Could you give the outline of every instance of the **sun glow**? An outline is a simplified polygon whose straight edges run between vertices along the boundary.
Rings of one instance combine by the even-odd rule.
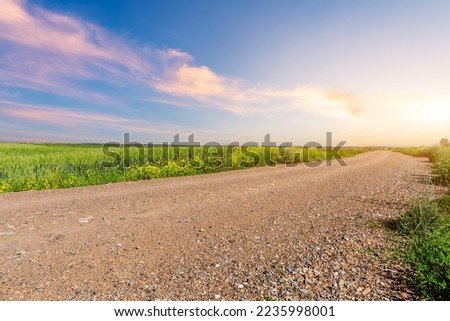
[[[438,104],[433,104],[425,106],[424,114],[425,118],[431,122],[440,122],[444,121],[449,120],[450,116],[450,105]]]
[[[402,110],[406,119],[409,119],[413,121],[419,123],[436,124],[441,124],[444,122],[450,122],[450,103],[448,102],[422,101],[418,102],[410,103],[403,106]]]

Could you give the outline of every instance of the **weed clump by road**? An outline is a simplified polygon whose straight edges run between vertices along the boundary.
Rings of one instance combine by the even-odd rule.
[[[450,300],[450,196],[448,195],[437,201],[435,200],[423,201],[416,203],[411,210],[396,220],[394,226],[406,238],[406,243],[404,259],[414,267],[415,275],[411,278],[411,282],[421,293],[425,298],[433,300]]]

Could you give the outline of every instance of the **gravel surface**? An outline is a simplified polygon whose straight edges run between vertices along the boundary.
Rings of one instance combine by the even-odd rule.
[[[214,174],[58,190],[24,192],[0,195],[0,300],[14,300],[413,300],[420,299],[406,284],[408,268],[389,258],[391,242],[382,223],[408,208],[414,200],[435,193],[425,182],[431,165],[423,159],[414,158],[391,152],[376,151],[346,159],[348,166],[344,167],[335,163],[330,167],[307,168],[304,164],[296,167],[257,168]]]

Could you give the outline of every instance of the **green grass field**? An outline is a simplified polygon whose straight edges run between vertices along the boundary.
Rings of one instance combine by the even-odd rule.
[[[290,147],[284,149],[276,147],[267,148],[257,147],[234,148],[230,147],[197,147],[190,149],[186,147],[167,147],[159,146],[139,148],[129,146],[128,150],[120,146],[111,146],[104,152],[101,145],[77,144],[52,144],[0,143],[0,193],[33,190],[51,189],[103,184],[124,181],[149,179],[165,177],[192,175],[259,166],[274,165],[278,163],[284,163],[292,165],[305,162],[313,162],[327,159],[349,157],[371,150],[366,148],[344,148],[338,153],[330,149]]]

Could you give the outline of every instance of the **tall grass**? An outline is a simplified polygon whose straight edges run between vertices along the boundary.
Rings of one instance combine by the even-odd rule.
[[[421,292],[425,298],[437,300],[450,300],[450,196],[446,195],[439,200],[424,200],[416,203],[410,211],[396,220],[395,226],[407,239],[405,259],[414,267],[415,277],[410,280]],[[428,157],[433,164],[432,172],[435,176],[435,183],[450,185],[450,147],[440,146],[426,148],[409,148],[397,149],[396,151],[413,156]]]
[[[450,300],[450,196],[447,196],[438,201],[422,201],[414,205],[411,211],[398,218],[395,224],[397,228],[407,239],[405,259],[414,267],[415,275],[410,281],[421,291],[422,295],[428,299],[437,300]]]
[[[432,154],[431,160],[434,162],[433,173],[438,175],[439,182],[450,186],[450,147],[440,147],[434,151],[433,156]]]
[[[232,147],[198,147],[191,149],[184,147],[146,146],[140,149],[132,146],[125,150],[123,146],[109,147],[109,155],[104,153],[101,145],[57,144],[10,144],[2,143],[0,147],[0,193],[93,185],[132,180],[140,180],[176,176],[192,175],[259,166],[274,165],[278,163],[293,164],[336,158],[353,156],[369,150],[361,148],[346,148],[341,150],[338,155],[332,150],[297,147],[283,148],[273,147],[269,148],[255,147],[236,148]]]

